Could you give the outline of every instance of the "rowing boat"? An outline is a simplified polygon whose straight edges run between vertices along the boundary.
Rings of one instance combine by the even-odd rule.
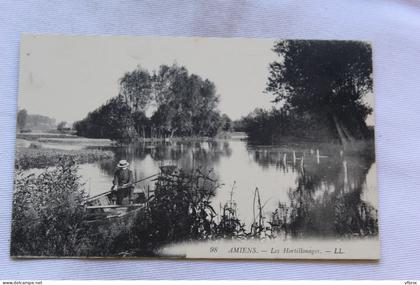
[[[121,204],[117,205],[113,204],[112,201],[113,191],[108,191],[88,198],[86,204],[87,218],[88,222],[97,222],[123,218],[132,216],[137,213],[144,213],[148,207],[150,202],[154,199],[154,191],[150,190],[149,185],[146,191],[139,188],[135,188],[132,195],[132,203],[130,203],[128,197],[123,197]],[[160,172],[144,178],[140,180],[133,182],[133,185],[140,182],[150,179],[159,175],[162,173],[171,173],[175,170],[175,166],[168,165],[168,166],[160,166]]]
[[[113,193],[109,191],[95,196],[88,199],[86,204],[87,216],[88,221],[93,222],[101,220],[109,220],[117,218],[121,218],[127,216],[127,215],[131,216],[136,213],[140,212],[144,212],[148,206],[148,203],[155,197],[151,195],[152,191],[145,192],[141,190],[136,189],[132,195],[133,202],[129,204],[128,197],[124,197],[121,204],[117,205],[112,203],[112,197]]]

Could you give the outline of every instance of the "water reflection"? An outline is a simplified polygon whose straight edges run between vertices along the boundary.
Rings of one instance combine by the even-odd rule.
[[[214,209],[221,211],[226,202],[231,200],[231,194],[236,205],[238,218],[247,225],[248,229],[257,222],[262,226],[272,228],[271,235],[287,237],[377,235],[376,187],[375,166],[373,155],[345,155],[335,146],[292,146],[261,147],[248,145],[243,141],[232,141],[222,140],[200,141],[181,141],[170,143],[144,143],[122,148],[111,148],[115,153],[115,159],[81,166],[81,174],[89,183],[90,194],[97,194],[108,190],[116,164],[121,159],[127,159],[130,163],[136,180],[157,173],[161,165],[174,165],[186,170],[199,168],[212,171],[222,185],[213,200]],[[255,191],[257,187],[262,208],[259,213],[255,213]],[[154,181],[140,182],[139,188],[154,187]],[[235,186],[232,195],[232,184]]]
[[[331,236],[355,236],[378,235],[378,225],[376,205],[376,195],[372,195],[372,191],[376,193],[376,183],[367,183],[368,172],[376,167],[374,163],[373,155],[367,154],[360,154],[346,155],[342,152],[334,151],[321,156],[318,151],[310,150],[268,149],[260,150],[253,150],[253,157],[263,168],[272,165],[281,169],[285,174],[289,171],[297,173],[296,185],[288,190],[289,200],[283,203],[279,202],[275,210],[270,213],[266,211],[267,222],[272,230],[272,235],[297,237],[314,236],[322,237]],[[370,192],[369,197],[364,192]],[[368,197],[371,201],[363,200]]]

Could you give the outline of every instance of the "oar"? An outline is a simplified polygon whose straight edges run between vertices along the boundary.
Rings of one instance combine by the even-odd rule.
[[[89,201],[93,200],[98,197],[106,195],[111,193],[113,191],[108,191],[104,192],[100,194],[90,197],[89,197],[87,201]],[[144,181],[160,174],[161,173],[158,173],[154,174],[145,178],[139,180],[132,183],[133,184],[134,184]]]
[[[135,184],[143,181],[158,175],[161,174],[159,173],[161,172],[157,173],[147,177],[134,182],[131,184]]]

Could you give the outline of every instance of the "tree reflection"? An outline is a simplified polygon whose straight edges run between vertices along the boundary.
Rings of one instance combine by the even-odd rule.
[[[295,238],[302,237],[339,237],[362,236],[374,236],[378,234],[377,210],[367,202],[362,200],[363,186],[366,180],[367,173],[373,162],[372,156],[360,155],[324,157],[320,163],[309,154],[302,153],[303,163],[287,164],[281,163],[280,167],[298,172],[297,186],[289,190],[289,204],[279,203],[277,209],[271,213],[270,222],[273,235],[286,237],[290,236]]]
[[[367,174],[374,161],[374,153],[342,153],[339,148],[294,148],[288,147],[247,147],[248,155],[262,168],[276,168],[280,178],[288,179],[292,177],[288,182],[279,180],[284,190],[284,185],[294,185],[289,188],[287,198],[277,205],[274,210],[271,205],[269,210],[263,209],[265,204],[261,201],[258,217],[262,220],[256,223],[254,209],[254,219],[253,224],[248,224],[251,228],[250,236],[281,237],[288,238],[374,236],[378,234],[377,210],[370,204],[362,198],[364,194]],[[204,170],[210,170],[216,167],[222,157],[231,157],[232,149],[228,141],[184,140],[186,141],[144,143],[118,148],[114,148],[115,156],[114,160],[105,160],[100,162],[99,166],[107,174],[112,176],[115,170],[115,166],[120,159],[126,159],[130,162],[136,180],[158,172],[161,165],[174,165],[186,172],[199,169]],[[238,211],[247,207],[246,201],[242,200],[241,204],[231,208]],[[148,181],[140,187],[154,187],[154,181]],[[220,213],[222,219],[228,217],[227,211]],[[214,180],[221,180],[216,170]],[[280,172],[288,172],[294,175],[284,175]],[[260,191],[264,195],[264,187]],[[244,222],[238,220],[238,225]]]
[[[103,160],[99,162],[100,169],[109,175],[113,175],[117,164],[119,160],[124,159],[128,160],[137,177],[142,177],[145,171],[158,171],[160,165],[174,165],[181,169],[188,171],[198,168],[207,169],[212,169],[214,165],[218,163],[221,157],[231,157],[232,151],[228,141],[204,140],[185,140],[169,142],[162,141],[154,142],[147,142],[112,148],[115,154],[114,159],[108,160]]]

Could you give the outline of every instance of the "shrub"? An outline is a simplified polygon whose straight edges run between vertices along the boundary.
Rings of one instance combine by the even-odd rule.
[[[83,206],[86,196],[83,187],[77,174],[77,167],[74,160],[70,158],[64,158],[59,160],[57,167],[52,170],[46,170],[38,176],[24,174],[21,170],[17,172],[15,180],[15,189],[13,197],[13,209],[12,232],[11,255],[16,256],[68,256],[79,255],[81,246],[86,239],[84,219],[85,212]]]
[[[38,142],[31,142],[29,146],[29,148],[34,149],[38,149],[42,148],[42,144]]]

